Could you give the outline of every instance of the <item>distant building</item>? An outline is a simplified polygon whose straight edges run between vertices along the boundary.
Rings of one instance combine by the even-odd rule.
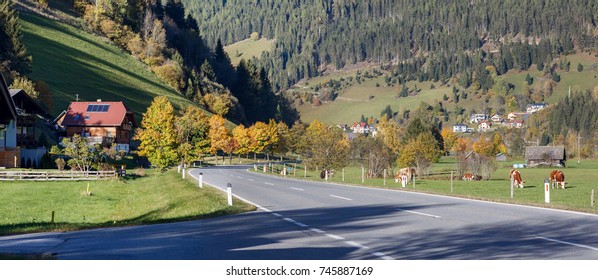
[[[546,108],[548,104],[544,103],[531,103],[533,104],[528,104],[526,107],[526,112],[530,114],[533,114]]]
[[[371,132],[370,131],[370,127],[367,122],[356,122],[350,127],[353,132],[354,133],[358,134],[356,133],[362,134]]]
[[[469,122],[472,123],[478,123],[482,121],[488,120],[488,115],[486,114],[473,114],[469,116],[471,117],[470,118]]]
[[[467,131],[467,126],[464,124],[456,124],[454,125],[453,126],[453,132],[461,132],[465,133],[469,131]]]
[[[564,146],[528,146],[525,150],[525,159],[528,167],[547,166],[551,166],[564,167],[566,162],[566,155]]]
[[[66,132],[66,137],[71,137],[77,134],[87,138],[90,144],[100,144],[104,146],[109,147],[115,144],[117,151],[121,151],[129,152],[129,147],[132,135],[132,131],[136,124],[133,112],[127,109],[122,102],[106,102],[98,99],[97,102],[71,102],[67,110],[62,112],[55,121],[56,125]]]
[[[500,115],[496,114],[494,115],[489,119],[494,123],[502,123],[504,120]]]
[[[488,121],[482,121],[478,123],[478,131],[481,132],[485,132],[490,130],[492,126],[492,123]]]

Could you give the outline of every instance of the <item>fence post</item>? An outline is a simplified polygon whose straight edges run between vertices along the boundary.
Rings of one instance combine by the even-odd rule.
[[[544,181],[545,193],[545,203],[550,203],[550,186],[549,179],[545,179]]]
[[[293,177],[296,177],[296,169],[297,165],[298,164],[294,163],[293,172]]]
[[[344,168],[342,168],[342,182],[345,182],[345,177]]]
[[[287,174],[286,163],[284,163],[283,166],[283,176],[286,176]]]
[[[592,189],[591,194],[591,207],[594,207],[595,205],[595,193],[594,189]]]
[[[182,168],[182,179],[185,179],[185,168]]]
[[[451,171],[450,187],[450,191],[452,194],[453,190],[453,171]]]
[[[233,184],[229,183],[227,185],[227,192],[228,202],[228,206],[232,206],[233,205],[232,198],[232,185]]]
[[[364,182],[365,170],[363,166],[361,167],[362,169],[362,175],[361,178],[362,176],[361,180],[363,184]]]
[[[514,196],[514,180],[512,176],[511,175],[510,182],[510,197],[513,198]]]
[[[386,186],[386,169],[384,169],[383,173],[384,171],[383,177],[384,177],[383,181],[383,185]]]
[[[52,211],[51,214],[51,223],[54,223],[55,219],[55,211]]]
[[[203,174],[201,171],[199,174],[199,187],[202,188],[203,188]]]
[[[304,167],[304,178],[306,178],[307,174],[306,176],[307,172],[306,174],[307,170],[306,172],[307,169],[305,164]]]
[[[416,181],[415,183],[416,179],[416,174],[413,174],[413,187],[415,190],[416,186]]]

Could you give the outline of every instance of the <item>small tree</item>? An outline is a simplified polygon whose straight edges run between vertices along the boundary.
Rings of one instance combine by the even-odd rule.
[[[72,138],[72,140],[68,138],[64,138],[62,142],[64,147],[63,153],[70,158],[67,162],[68,166],[72,169],[86,172],[91,170],[94,163],[98,162],[101,156],[101,149],[99,145],[93,146],[89,146],[87,139],[76,134]]]

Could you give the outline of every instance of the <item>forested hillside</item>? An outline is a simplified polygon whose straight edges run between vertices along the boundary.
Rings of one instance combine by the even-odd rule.
[[[490,60],[479,50],[496,50],[503,46],[508,47],[500,50],[503,60],[490,61],[503,71],[509,68],[524,67],[537,62],[546,62],[550,56],[568,52],[576,48],[594,48],[596,44],[595,35],[598,3],[592,0],[557,1],[553,0],[493,1],[432,0],[428,1],[400,0],[306,0],[300,1],[248,0],[209,0],[203,1],[181,0],[197,21],[201,34],[213,45],[219,38],[227,45],[246,38],[253,32],[258,32],[264,37],[277,39],[275,52],[266,54],[260,64],[268,69],[276,89],[286,88],[303,78],[317,75],[327,64],[337,68],[361,61],[369,61],[383,64],[405,62],[411,62],[402,68],[404,78],[429,80],[437,78],[448,78],[462,71],[472,71]],[[428,71],[427,62],[429,58],[438,70]],[[542,49],[539,56],[531,50],[537,43]],[[510,63],[514,58],[522,61],[517,65]],[[510,43],[525,40],[524,46]]]

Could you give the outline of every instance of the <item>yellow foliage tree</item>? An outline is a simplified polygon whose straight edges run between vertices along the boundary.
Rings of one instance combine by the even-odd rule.
[[[225,121],[223,117],[219,115],[214,115],[209,118],[210,131],[209,136],[211,145],[210,146],[210,152],[216,155],[218,151],[227,151],[230,147],[231,137],[229,132],[225,125]]]
[[[338,168],[346,166],[348,162],[349,152],[349,141],[339,128],[327,126],[315,119],[306,129],[303,141],[305,142],[305,150],[302,152],[306,163],[314,165],[325,169]]]
[[[433,162],[436,162],[440,159],[442,151],[438,148],[437,143],[434,137],[431,133],[425,132],[419,134],[415,139],[411,139],[403,148],[397,161],[398,165],[404,167],[415,166],[417,173],[421,175],[429,173],[429,168]]]
[[[444,150],[445,154],[448,154],[451,150],[452,152],[453,148],[456,144],[457,139],[457,135],[454,131],[449,128],[446,127],[442,129],[441,134],[444,144]]]
[[[382,116],[380,120],[378,125],[379,131],[383,139],[384,144],[396,155],[398,155],[401,148],[401,140],[404,133],[403,129],[399,125],[399,124],[393,121],[387,119],[386,116]]]
[[[179,144],[180,142],[179,151],[182,156],[183,163],[188,163],[191,161],[199,159],[210,151],[210,141],[209,134],[210,130],[209,119],[202,110],[194,106],[189,106],[182,110],[181,115],[176,122],[176,127]]]
[[[141,124],[141,127],[136,130],[135,140],[141,141],[139,148],[139,155],[146,156],[150,162],[161,170],[176,163],[178,156],[178,146],[177,135],[175,127],[175,118],[173,106],[165,96],[157,96],[144,114]]]
[[[235,153],[241,155],[248,155],[250,151],[251,144],[251,140],[252,140],[249,134],[249,128],[244,128],[246,127],[242,124],[233,129],[232,132],[233,137],[236,141],[238,143],[238,147]]]

